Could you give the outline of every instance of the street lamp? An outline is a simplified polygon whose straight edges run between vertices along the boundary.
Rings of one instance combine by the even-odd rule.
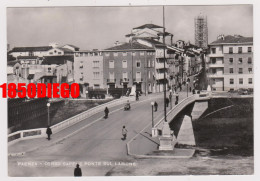
[[[50,124],[50,116],[49,111],[50,103],[48,101],[47,105],[48,119],[48,126],[52,126]]]
[[[189,82],[188,81],[186,82],[187,88],[187,98],[188,96],[188,90]]]
[[[154,126],[154,120],[153,116],[154,106],[155,103],[153,102],[151,102],[152,108],[152,129]]]

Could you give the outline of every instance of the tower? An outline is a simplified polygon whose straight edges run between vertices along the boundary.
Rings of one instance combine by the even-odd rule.
[[[201,48],[207,48],[208,42],[208,33],[207,20],[207,16],[205,16],[201,14],[199,16],[195,17],[194,21],[195,23],[195,45]]]

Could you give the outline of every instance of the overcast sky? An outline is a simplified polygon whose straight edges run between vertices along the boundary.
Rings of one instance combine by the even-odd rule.
[[[60,45],[71,44],[78,46],[81,50],[98,49],[104,49],[112,46],[115,41],[125,41],[125,35],[131,32],[132,28],[151,23],[162,26],[163,25],[162,10],[162,6],[148,6],[144,7],[79,7],[35,8],[7,8],[7,41],[12,47],[25,46],[45,46],[52,42],[56,42]],[[165,6],[165,17],[166,31],[174,34],[173,41],[182,40],[189,41],[194,44],[194,17],[202,13],[207,16],[208,24],[208,37],[209,44],[216,39],[217,35],[221,34],[230,35],[239,34],[243,36],[253,36],[253,5],[233,5],[231,6]]]

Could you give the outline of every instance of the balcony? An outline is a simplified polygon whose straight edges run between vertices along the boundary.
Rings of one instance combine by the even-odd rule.
[[[164,63],[162,62],[159,63],[155,61],[155,69],[163,69],[164,67]],[[165,62],[165,67],[166,69],[169,68],[169,64],[168,66],[167,62]]]
[[[156,73],[155,78],[157,79],[155,80],[164,79],[164,73]],[[166,78],[167,80],[167,76],[168,76],[166,72]]]
[[[140,83],[138,82],[143,82],[143,78],[134,78],[134,82]]]
[[[211,78],[220,78],[224,77],[224,74],[222,73],[217,73],[213,74],[208,74],[208,77]]]
[[[128,83],[129,82],[129,78],[124,78],[119,80],[121,81],[119,82],[124,83]]]
[[[212,57],[224,57],[224,54],[222,53],[217,53],[215,54],[210,54],[207,56],[211,58]]]
[[[115,83],[116,81],[116,79],[107,79],[107,83]]]
[[[216,63],[212,64],[214,63],[209,63],[208,67],[209,65],[209,68],[218,68],[219,67],[224,68],[224,64],[222,63]]]

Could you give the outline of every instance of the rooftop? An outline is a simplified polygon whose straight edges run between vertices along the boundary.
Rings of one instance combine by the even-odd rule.
[[[253,37],[245,37],[238,35],[234,36],[228,35],[223,37],[225,38],[223,39],[219,39],[215,41],[214,41],[209,45],[218,44],[224,44],[233,43],[231,44],[236,43],[253,43]]]
[[[43,65],[58,64],[56,65],[65,64],[65,62],[66,60],[73,61],[73,56],[46,56],[42,62]]]
[[[37,47],[14,47],[10,52],[10,53],[13,52],[26,52],[41,51],[47,51],[53,48],[52,46],[41,46]]]
[[[104,50],[129,50],[134,49],[136,50],[141,49],[139,50],[147,49],[151,50],[152,48],[149,47],[141,44],[137,42],[132,42],[134,43],[125,43],[121,45],[118,45]]]
[[[162,27],[157,25],[151,24],[146,24],[138,27],[132,28],[135,29],[142,29],[147,28],[151,29],[156,28],[164,28]]]

